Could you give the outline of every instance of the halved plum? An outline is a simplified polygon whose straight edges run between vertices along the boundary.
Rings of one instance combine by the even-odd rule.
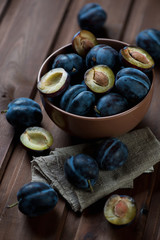
[[[84,77],[84,81],[87,86],[92,92],[97,93],[101,93],[99,94],[105,93],[112,89],[113,85],[114,87],[115,80],[115,76],[112,70],[106,65],[97,65],[91,68],[86,71]]]
[[[70,78],[68,73],[62,68],[56,68],[54,69],[53,69],[48,72],[43,76],[42,77],[40,81],[37,85],[38,90],[43,94],[46,95],[50,97],[54,97],[59,95],[64,92],[69,85],[70,82]]]
[[[149,53],[145,50],[139,47],[133,46],[126,46],[120,50],[119,55],[120,60],[124,66],[129,67],[133,67],[143,71],[147,71],[151,70],[154,66],[155,64],[153,59]]]
[[[29,127],[22,133],[20,137],[20,141],[25,148],[30,150],[39,151],[43,151],[49,149],[53,143],[53,137],[50,132],[43,128],[39,127]]]
[[[85,57],[89,50],[93,47],[98,44],[97,39],[94,34],[89,31],[85,30],[80,30],[82,31],[77,32],[74,36],[72,40],[72,45],[77,54],[81,55],[79,56]]]
[[[117,225],[125,225],[131,223],[135,218],[137,213],[137,209],[135,200],[131,197],[126,195],[121,195],[115,194],[111,196],[110,196],[106,202],[104,208],[104,215],[107,220],[112,224]]]

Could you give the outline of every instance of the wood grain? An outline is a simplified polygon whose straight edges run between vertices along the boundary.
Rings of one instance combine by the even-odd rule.
[[[17,239],[38,239],[87,240],[91,239],[98,240],[111,240],[131,239],[138,240],[142,239],[147,240],[160,240],[159,189],[160,176],[159,171],[160,166],[157,164],[153,173],[147,174],[143,174],[134,180],[134,189],[120,189],[114,193],[130,195],[134,197],[137,203],[138,214],[135,220],[131,225],[121,228],[116,228],[108,223],[105,219],[103,213],[103,209],[105,202],[109,196],[107,196],[94,204],[87,209],[81,214],[74,213],[65,201],[60,196],[59,201],[55,209],[49,213],[38,218],[30,219],[23,215],[17,208],[7,209],[6,206],[16,201],[16,195],[21,186],[31,180],[31,169],[30,162],[33,158],[21,146],[13,128],[7,122],[4,114],[0,116],[0,128],[1,134],[0,143],[1,147],[0,154],[0,177],[1,181],[0,188],[0,238],[8,240]],[[39,94],[36,89],[36,80],[39,68],[46,57],[53,51],[67,43],[71,42],[72,37],[79,29],[77,21],[77,13],[84,4],[92,1],[61,0],[57,1],[49,0],[45,1],[41,0],[34,0],[30,1],[20,0],[11,1],[8,6],[8,1],[0,1],[0,14],[4,12],[0,30],[0,49],[1,53],[0,64],[1,75],[0,76],[0,110],[6,108],[9,101],[16,97],[25,96],[34,98],[42,106],[43,116],[42,126],[49,130],[55,139],[52,148],[67,146],[73,144],[79,143],[83,140],[70,136],[58,128],[49,118],[45,112],[40,99]],[[100,33],[105,37],[119,39],[131,43],[135,43],[135,37],[138,32],[145,28],[152,27],[159,28],[160,16],[159,14],[160,4],[159,0],[121,0],[98,0],[97,2],[108,12],[108,18],[104,27],[104,31]],[[153,98],[150,108],[144,119],[136,128],[149,126],[158,139],[160,139],[160,129],[159,100],[160,84],[159,80],[160,72],[159,66],[155,67],[155,77],[156,81]],[[6,5],[8,8],[4,11]]]
[[[43,1],[43,0],[38,1],[34,0],[29,2],[16,0],[11,2],[10,6],[4,19],[0,29],[0,50],[1,54],[0,63],[0,86],[1,84],[0,93],[0,111],[6,109],[9,102],[15,98],[20,97],[29,97],[33,94],[32,90],[36,82],[39,67],[45,58],[57,32],[63,16],[69,3],[69,0],[52,1],[52,0]],[[0,130],[3,137],[0,141],[2,147],[0,153],[0,178],[2,176],[10,155],[12,151],[14,132],[6,121],[5,114],[0,114]]]

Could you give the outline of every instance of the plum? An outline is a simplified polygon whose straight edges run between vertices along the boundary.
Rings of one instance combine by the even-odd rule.
[[[55,58],[52,65],[52,69],[57,68],[62,68],[66,70],[66,72],[68,72],[70,76],[73,76],[79,74],[84,68],[84,59],[83,61],[82,57],[75,53],[68,53],[66,54],[60,54],[56,57]]]
[[[81,153],[74,156],[72,156],[65,161],[64,168],[65,175],[69,182],[78,188],[83,189],[90,189],[92,192],[93,190],[93,186],[96,182],[98,178],[99,174],[99,170],[98,165],[95,159],[90,156],[86,154]]]
[[[17,193],[18,205],[19,210],[24,214],[30,217],[33,217],[42,215],[52,210],[56,205],[58,201],[58,196],[56,192],[51,186],[46,183],[40,182],[30,182],[21,187]]]
[[[113,48],[112,47],[105,44],[99,44],[95,46],[87,53],[86,58],[86,64],[87,68],[90,68],[96,65],[106,65],[112,69],[113,71],[119,63],[119,61],[118,52]]]
[[[26,128],[29,127],[36,125],[39,125],[41,122],[43,117],[40,105],[36,102],[33,100],[29,98],[22,97],[20,98],[14,99],[13,101],[8,104],[8,108],[6,112],[6,118],[9,123],[14,127],[22,131]]]
[[[95,36],[92,32],[86,30],[82,30],[78,32],[74,35],[74,36],[72,40],[72,46],[74,50],[75,50],[77,54],[83,57],[85,57],[89,50],[93,47],[98,44],[97,40]]]
[[[115,195],[111,195],[106,202],[104,208],[104,215],[108,222],[110,222],[110,223],[118,226],[130,224],[135,218],[137,213],[137,209],[135,200],[131,197],[126,195],[122,195],[114,194]]]
[[[106,94],[100,98],[98,100],[96,104],[94,109],[98,117],[102,117],[114,115],[125,111],[129,108],[129,104],[126,98],[121,95],[121,94],[115,92],[111,92]]]
[[[53,138],[50,132],[45,129],[41,127],[28,127],[30,128],[26,128],[24,132],[20,135],[20,141],[25,148],[29,150],[32,150],[41,152],[50,148],[53,143]]]
[[[42,77],[40,81],[37,85],[38,90],[44,95],[48,96],[49,97],[53,97],[57,96],[61,94],[68,88],[70,81],[70,77],[68,73],[62,68],[56,68],[51,70],[44,75]]]
[[[119,53],[119,57],[121,62],[123,66],[127,67],[131,67],[136,68],[138,69],[146,72],[150,70],[154,67],[154,61],[150,54],[146,51],[143,49],[139,47],[131,46],[127,46],[123,48],[122,48]]]
[[[142,30],[141,33],[140,31],[136,37],[136,42],[137,46],[138,46],[142,48],[148,52],[156,62],[160,60],[160,31],[158,30],[153,28],[149,28],[149,29]]]
[[[96,160],[100,169],[105,170],[114,170],[122,166],[126,161],[128,157],[128,149],[126,145],[121,141],[117,138],[111,137],[113,138],[108,138],[101,142],[98,148]]]
[[[107,19],[107,14],[106,12],[99,4],[95,3],[87,3],[89,4],[85,4],[80,10],[77,17],[78,21],[78,23],[81,29],[83,29],[91,31],[96,32],[102,28],[104,24]]]
[[[93,107],[95,103],[95,96],[93,92],[87,91],[87,87],[85,85],[79,84],[75,84],[77,85],[72,86],[67,90],[65,92],[62,97],[60,101],[60,108],[61,108],[66,111],[77,115],[85,116],[90,112]]]
[[[133,68],[122,68],[116,75],[116,79],[115,84],[116,88],[121,95],[125,97],[128,101],[134,105],[140,102],[147,94],[149,90],[151,85],[151,81],[147,75],[143,72],[137,69]]]
[[[84,77],[84,81],[87,86],[89,89],[90,90],[95,93],[105,93],[112,89],[114,85],[115,80],[115,76],[113,72],[108,66],[104,65],[97,65],[91,68],[86,71]]]

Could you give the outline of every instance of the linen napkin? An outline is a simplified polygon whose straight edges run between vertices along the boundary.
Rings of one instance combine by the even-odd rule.
[[[98,146],[100,140],[89,143],[80,144],[72,146],[61,148],[57,148],[53,151],[47,156],[33,157],[31,163],[32,181],[41,181],[46,182],[56,189],[70,205],[75,212],[79,211],[82,212],[86,208],[100,199],[114,191],[120,188],[124,188],[133,187],[133,180],[140,175],[146,171],[148,172],[153,171],[153,167],[156,163],[160,161],[160,144],[152,132],[149,128],[143,128],[141,129],[137,129],[118,137],[123,143],[127,145],[129,153],[128,158],[124,165],[119,168],[112,171],[108,171],[100,170],[98,180],[93,188],[94,192],[83,190],[78,189],[68,182],[64,174],[64,163],[66,159],[77,154],[81,153],[85,153],[90,155],[94,157],[96,147]]]

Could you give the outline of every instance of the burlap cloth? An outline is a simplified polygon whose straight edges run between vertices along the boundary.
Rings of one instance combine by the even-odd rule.
[[[118,138],[127,145],[129,151],[129,155],[127,160],[125,164],[121,167],[113,171],[100,171],[98,180],[94,186],[94,192],[87,191],[78,189],[71,185],[66,179],[64,173],[64,163],[65,159],[71,156],[80,153],[86,153],[92,156],[94,155],[97,144],[98,145],[96,141],[91,143],[81,144],[76,145],[62,148],[57,148],[53,151],[48,156],[34,157],[31,163],[32,181],[41,181],[49,183],[53,187],[66,199],[71,206],[74,211],[83,211],[83,210],[103,197],[120,188],[124,188],[133,187],[133,180],[144,172],[149,170],[149,172],[153,170],[152,166],[154,166],[160,159],[160,144],[149,128],[144,128],[142,129],[134,130]]]

